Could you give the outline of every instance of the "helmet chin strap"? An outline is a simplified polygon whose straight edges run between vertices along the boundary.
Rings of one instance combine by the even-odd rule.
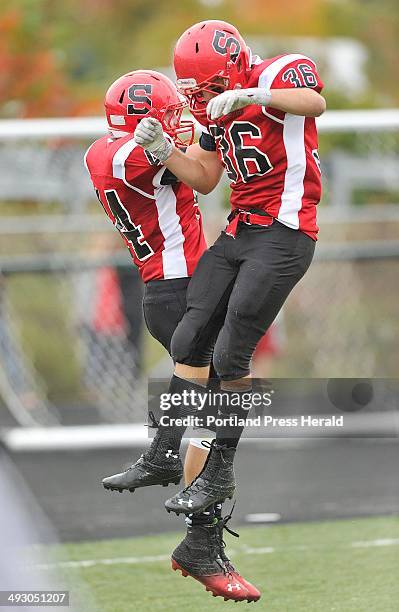
[[[261,58],[257,55],[252,53],[252,51],[248,46],[249,58],[249,68],[250,68],[262,62]]]

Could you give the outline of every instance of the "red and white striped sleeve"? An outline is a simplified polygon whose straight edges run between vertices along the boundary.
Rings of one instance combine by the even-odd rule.
[[[298,54],[288,54],[278,57],[266,67],[260,75],[258,85],[260,87],[264,87],[268,89],[277,89],[303,87],[308,87],[314,89],[320,93],[324,85],[318,74],[315,62],[310,58],[304,55]]]

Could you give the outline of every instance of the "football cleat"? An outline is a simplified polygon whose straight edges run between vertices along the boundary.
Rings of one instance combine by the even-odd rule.
[[[255,602],[259,600],[261,596],[261,592],[251,583],[244,578],[235,568],[226,554],[225,550],[226,544],[223,538],[223,530],[226,529],[232,536],[239,537],[237,533],[227,527],[227,523],[231,518],[232,512],[234,508],[234,504],[231,513],[223,518],[217,518],[216,529],[216,535],[219,547],[218,550],[219,556],[223,561],[226,571],[231,575],[247,589],[248,593],[247,602]]]
[[[155,436],[149,449],[131,466],[125,471],[103,479],[102,483],[105,489],[122,492],[125,490],[132,492],[137,488],[156,485],[168,486],[168,484],[179,484],[183,474],[183,468],[178,449],[176,451],[176,445],[168,430],[160,428]]]
[[[232,498],[235,490],[235,478],[233,465],[233,461],[236,449],[218,445],[214,440],[210,446],[211,449],[206,461],[203,469],[190,485],[165,502],[165,507],[168,512],[174,511],[177,515],[181,513],[188,514],[202,512],[212,504],[222,502],[227,498]]]
[[[232,574],[228,572],[219,554],[219,546],[216,523],[208,525],[194,525],[188,526],[186,536],[172,553],[172,569],[181,571],[184,577],[190,576],[204,585],[206,590],[211,592],[214,597],[221,596],[224,600],[243,601],[251,601],[247,588]]]

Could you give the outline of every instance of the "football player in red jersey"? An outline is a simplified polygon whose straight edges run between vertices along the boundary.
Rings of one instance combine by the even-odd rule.
[[[138,70],[122,76],[111,85],[105,96],[105,108],[110,132],[92,144],[85,155],[85,163],[98,198],[106,213],[120,233],[129,250],[145,284],[143,305],[146,324],[151,334],[170,352],[171,337],[186,308],[186,293],[190,278],[199,259],[206,248],[201,216],[193,189],[181,182],[152,154],[143,150],[133,139],[133,132],[140,121],[150,114],[158,119],[167,139],[182,150],[193,141],[194,125],[192,121],[181,121],[181,113],[187,102],[182,103],[174,84],[165,76],[152,70]],[[125,472],[103,479],[104,488],[121,491],[158,484],[179,483],[183,473],[183,467],[179,456],[180,432],[171,427],[169,437],[159,428],[150,448]],[[224,519],[215,520],[214,507],[196,515],[197,521],[206,527],[209,538],[206,551],[207,562],[202,564],[197,579],[216,595],[223,596],[227,599],[242,600],[250,597],[247,589],[229,571],[224,559],[220,522]],[[184,468],[187,485],[197,475],[204,463],[207,452],[195,438],[188,448]],[[220,180],[221,169],[215,169],[214,181]],[[221,327],[224,311],[219,318]]]
[[[171,382],[172,391],[192,388],[195,381],[207,378],[209,370],[209,352],[203,349],[211,344],[215,311],[227,300],[227,314],[214,347],[213,364],[230,401],[219,409],[221,414],[246,418],[247,410],[233,407],[233,398],[246,396],[251,392],[250,361],[256,345],[275,318],[292,289],[308,269],[313,257],[317,233],[316,208],[322,194],[315,119],[325,111],[325,99],[319,94],[323,87],[313,60],[300,54],[286,54],[262,61],[252,55],[243,38],[235,27],[223,21],[204,21],[193,26],[183,33],[175,46],[174,61],[178,88],[188,99],[191,112],[201,124],[203,132],[198,145],[193,145],[185,156],[164,138],[158,122],[150,118],[143,121],[134,132],[136,141],[159,158],[178,178],[202,193],[207,193],[215,187],[215,168],[225,167],[231,183],[231,212],[228,225],[212,247],[204,253],[194,273],[188,293],[187,310],[172,339],[172,354],[176,362],[175,375]],[[166,510],[187,514],[200,511],[233,495],[235,488],[233,462],[237,444],[243,430],[242,419],[227,419],[217,428],[215,441],[203,470],[191,485],[166,502]],[[173,553],[173,564],[191,574],[196,565],[187,539]]]

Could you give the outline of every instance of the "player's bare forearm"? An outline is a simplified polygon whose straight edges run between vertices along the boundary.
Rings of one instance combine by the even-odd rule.
[[[186,153],[182,153],[179,149],[175,148],[167,160],[163,164],[180,180],[202,194],[208,194],[213,190],[219,181],[223,170],[223,168],[215,152],[204,151],[198,144],[194,144],[187,149]]]
[[[293,89],[270,89],[271,100],[268,106],[291,114],[313,117],[317,117],[323,114],[326,109],[326,102],[323,96],[311,88],[297,88]]]

